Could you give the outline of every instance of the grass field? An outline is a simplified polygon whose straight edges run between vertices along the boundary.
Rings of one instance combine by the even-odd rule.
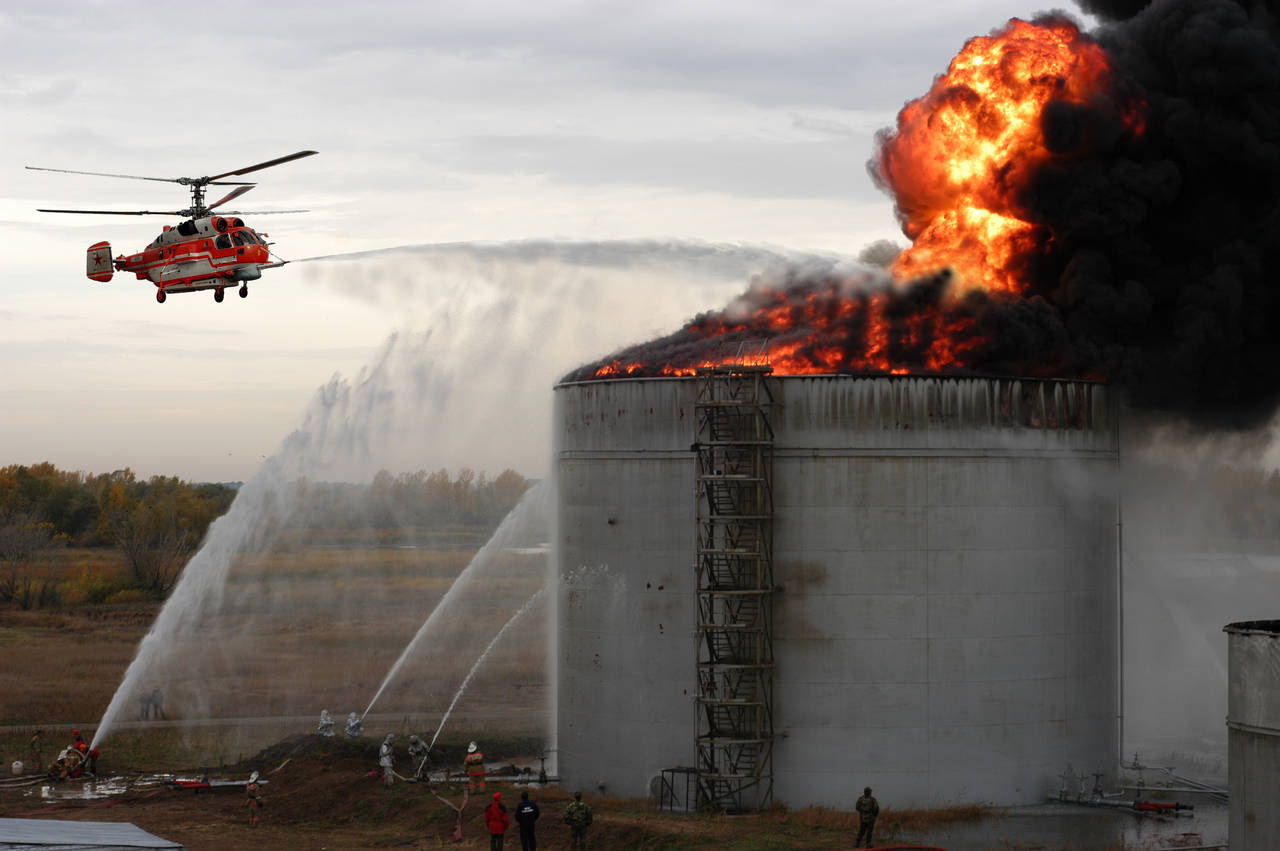
[[[246,557],[233,567],[220,608],[207,607],[170,642],[167,655],[140,684],[143,690],[161,687],[168,721],[191,722],[175,727],[157,724],[154,737],[137,728],[139,704],[131,695],[120,717],[132,725],[113,734],[105,753],[136,753],[148,763],[190,765],[193,758],[220,760],[255,752],[283,734],[310,731],[324,707],[342,724],[348,712],[363,712],[391,666],[474,554],[466,549],[353,548],[345,546],[295,549]],[[56,610],[0,609],[0,727],[0,747],[6,760],[25,756],[26,740],[35,728],[95,727],[160,607],[147,601],[88,604],[77,589],[125,568],[102,551],[63,551],[54,569],[66,605]],[[442,714],[482,650],[517,608],[545,584],[545,559],[529,554],[499,554],[456,599],[457,612],[445,617],[389,685],[372,714],[399,733]],[[481,667],[455,711],[458,717],[513,715],[547,706],[546,607],[536,606],[527,613]]]

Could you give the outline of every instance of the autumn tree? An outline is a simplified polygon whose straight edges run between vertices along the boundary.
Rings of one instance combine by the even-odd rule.
[[[9,509],[0,514],[0,601],[18,603],[21,608],[28,609],[48,596],[52,590],[48,578],[37,578],[35,562],[48,550],[65,541],[65,537],[55,535],[52,524],[41,521],[31,513]]]

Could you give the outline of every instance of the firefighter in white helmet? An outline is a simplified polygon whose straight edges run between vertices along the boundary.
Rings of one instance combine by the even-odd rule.
[[[486,781],[485,776],[484,755],[478,748],[477,742],[473,741],[469,743],[467,755],[464,759],[464,766],[468,775],[468,790],[473,793],[485,790]]]

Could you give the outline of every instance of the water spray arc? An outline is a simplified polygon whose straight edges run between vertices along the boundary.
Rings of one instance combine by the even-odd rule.
[[[248,533],[273,497],[272,483],[280,477],[273,459],[266,463],[257,476],[243,487],[228,512],[212,524],[205,542],[183,571],[182,577],[142,642],[96,729],[90,747],[94,748],[111,732],[126,704],[151,668],[169,649],[177,638],[192,631],[201,612],[220,604],[224,591],[227,574],[235,557],[242,552]]]
[[[447,614],[459,594],[498,553],[528,533],[535,524],[543,524],[537,528],[544,528],[548,486],[541,482],[530,488],[502,522],[492,536],[476,554],[434,608],[390,668],[361,716],[362,720],[367,715],[406,662],[441,618]]]
[[[465,691],[478,670],[494,648],[515,623],[532,608],[535,603],[545,594],[548,589],[544,587],[532,595],[510,618],[487,645],[471,668],[453,697],[437,728],[428,746],[428,750],[435,745],[439,735],[457,703]]]

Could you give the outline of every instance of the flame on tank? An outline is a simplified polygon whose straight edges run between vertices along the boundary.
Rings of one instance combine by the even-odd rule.
[[[1026,312],[1051,309],[1042,301],[1029,307],[1018,302],[1030,294],[1031,266],[1054,246],[1051,230],[1035,221],[1027,203],[1037,169],[1065,158],[1081,157],[1088,139],[1048,140],[1045,110],[1089,109],[1112,100],[1110,66],[1104,50],[1066,18],[1051,16],[1032,22],[1014,19],[998,32],[970,40],[926,95],[904,106],[894,129],[881,132],[871,169],[878,184],[893,195],[903,230],[913,243],[893,264],[894,286],[871,287],[869,279],[793,278],[781,286],[755,286],[723,311],[702,315],[671,336],[629,349],[576,375],[585,378],[692,374],[721,360],[725,341],[749,338],[770,339],[772,364],[777,374],[849,372],[892,373],[941,373],[1007,366],[1027,375],[1061,375],[1062,363],[1000,363],[999,321],[990,319],[996,307]],[[1124,119],[1131,132],[1141,132],[1137,111]]]
[[[1052,235],[1036,224],[1027,212],[1025,195],[1035,171],[1054,157],[1072,156],[1072,151],[1050,151],[1043,128],[1046,106],[1087,106],[1110,87],[1110,65],[1104,50],[1067,19],[1052,18],[1033,23],[1013,18],[999,33],[970,40],[924,96],[906,105],[899,113],[896,132],[881,134],[876,178],[894,195],[903,231],[914,243],[893,264],[896,277],[910,278],[946,267],[954,269],[961,287],[1015,293],[1025,291],[1027,264],[1051,245]]]

